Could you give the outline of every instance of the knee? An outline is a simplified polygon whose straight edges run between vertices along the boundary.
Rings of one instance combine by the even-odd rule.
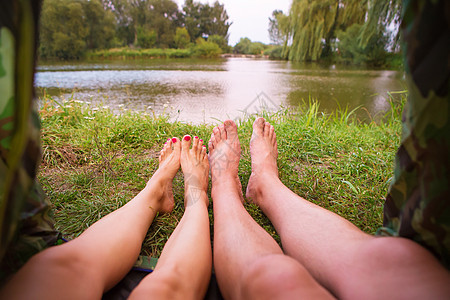
[[[63,280],[63,278],[75,278],[79,277],[84,278],[89,275],[93,271],[89,262],[79,251],[75,251],[72,247],[68,247],[64,245],[49,248],[34,256],[30,260],[28,264],[32,270],[37,270],[41,275],[43,271],[58,277]]]
[[[377,265],[381,260],[385,263],[398,266],[403,265],[409,265],[419,263],[424,260],[434,259],[432,254],[424,248],[415,242],[404,238],[396,237],[375,237],[363,246],[361,253],[362,259],[367,260],[369,257]]]
[[[268,298],[278,298],[283,294],[287,295],[291,294],[302,287],[303,284],[307,284],[312,278],[304,267],[291,257],[281,254],[274,255],[269,255],[259,259],[252,263],[244,273],[242,279],[241,295],[243,299]]]

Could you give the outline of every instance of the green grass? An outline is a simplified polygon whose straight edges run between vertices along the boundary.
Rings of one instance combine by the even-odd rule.
[[[161,49],[157,48],[151,49],[133,49],[127,47],[93,51],[86,53],[86,59],[137,59],[168,58],[180,58],[203,57],[215,57],[219,56],[221,52],[219,47],[215,44],[206,42],[202,44],[193,46],[187,49]]]
[[[126,47],[123,48],[118,48],[112,49],[100,50],[89,52],[85,55],[89,59],[130,59],[153,58],[186,58],[194,56],[190,49],[161,49],[157,48],[153,49],[133,49]]]
[[[181,137],[185,134],[196,135],[207,141],[214,125],[191,125],[178,122],[170,123],[167,116],[153,116],[130,112],[117,115],[106,109],[94,110],[75,101],[57,104],[50,99],[44,99],[41,110],[43,157],[39,178],[54,207],[57,228],[68,238],[74,238],[100,218],[120,207],[133,198],[143,187],[156,169],[158,164],[157,155],[167,138],[174,136]],[[382,209],[390,178],[393,173],[393,157],[400,140],[400,112],[403,104],[393,104],[392,109],[380,123],[363,123],[356,120],[344,109],[329,115],[324,115],[318,111],[318,104],[313,102],[293,110],[284,110],[275,114],[265,116],[275,127],[278,141],[280,178],[285,185],[304,198],[344,217],[366,232],[373,234],[382,223]],[[183,201],[183,179],[180,171],[175,178],[173,187],[176,205],[172,214],[157,217],[149,229],[141,254],[159,256],[165,243],[181,218],[184,210]],[[254,116],[238,122],[242,153],[239,175],[245,192],[251,170],[249,144]],[[279,238],[270,222],[255,205],[245,204],[246,208],[254,219],[262,226],[279,242]],[[210,220],[213,227],[212,205],[210,205]]]

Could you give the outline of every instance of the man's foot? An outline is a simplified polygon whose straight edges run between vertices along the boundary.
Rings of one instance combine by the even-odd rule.
[[[278,173],[277,162],[278,152],[277,148],[276,135],[274,131],[274,127],[267,122],[262,118],[257,118],[253,124],[253,131],[250,143],[250,148],[252,171],[248,184],[246,194],[248,199],[257,204],[258,196],[260,189],[267,181],[276,180],[278,179]]]
[[[161,213],[167,213],[172,211],[174,206],[174,201],[172,187],[172,182],[180,166],[181,143],[178,138],[171,138],[173,139],[168,139],[160,153],[159,160],[159,167],[147,184],[147,188],[152,188],[153,185],[156,185],[152,191],[153,192],[161,192],[161,196],[158,207],[152,207],[157,211]]]
[[[232,178],[240,184],[238,176],[238,169],[241,151],[240,144],[237,132],[237,125],[231,120],[226,120],[224,123],[213,129],[213,133],[209,142],[209,159],[211,167],[211,174],[213,186],[218,180],[222,180]]]
[[[206,146],[203,145],[203,141],[196,136],[192,140],[189,135],[185,135],[181,143],[182,148],[181,151],[181,167],[184,174],[185,184],[185,206],[186,208],[196,203],[200,200],[204,200],[207,207],[210,204],[207,196],[209,165],[206,150]],[[191,146],[191,140],[192,142],[192,149]]]

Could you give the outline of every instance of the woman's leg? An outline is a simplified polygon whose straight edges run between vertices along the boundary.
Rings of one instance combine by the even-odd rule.
[[[147,299],[151,296],[156,299],[202,299],[206,292],[212,271],[212,259],[208,210],[209,201],[207,195],[209,166],[205,147],[197,137],[194,138],[190,150],[191,140],[190,136],[185,136],[182,141],[181,164],[185,180],[185,212],[180,222],[165,245],[162,253],[154,272],[144,278],[131,295],[131,299],[143,298]]]
[[[414,242],[400,238],[375,237],[367,234],[343,218],[304,199],[295,194],[282,184],[278,177],[276,137],[273,126],[260,118],[255,121],[250,146],[252,162],[252,171],[247,190],[247,196],[259,205],[279,233],[285,253],[299,261],[322,284],[339,298],[357,298],[362,299],[377,298],[404,298],[402,297],[440,299],[445,293],[450,294],[448,283],[450,279],[449,274],[430,253]]]
[[[142,243],[150,225],[157,212],[164,213],[169,212],[173,209],[174,203],[172,192],[172,180],[180,166],[181,143],[177,138],[168,141],[161,152],[159,167],[146,186],[135,198],[119,209],[113,212],[96,222],[77,238],[63,245],[52,247],[32,257],[23,268],[19,270],[7,284],[0,294],[0,299],[13,299],[17,298],[32,299],[99,299],[104,292],[112,287],[126,275],[139,255]]]
[[[302,297],[306,299],[332,298],[330,294],[314,280],[310,274],[295,260],[285,255],[277,244],[264,229],[259,226],[246,211],[242,203],[243,200],[239,191],[238,166],[240,155],[240,145],[237,134],[237,127],[233,121],[227,120],[224,125],[214,128],[212,138],[209,144],[212,181],[212,194],[214,209],[214,265],[220,289],[225,298],[232,299],[271,299],[275,298],[286,299],[297,299]]]

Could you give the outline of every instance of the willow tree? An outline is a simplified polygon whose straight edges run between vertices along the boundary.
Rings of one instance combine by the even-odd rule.
[[[401,0],[392,0],[388,1],[376,0],[368,1],[368,12],[367,21],[365,22],[360,35],[360,45],[366,46],[372,37],[380,33],[384,33],[389,30],[389,26],[393,31],[389,33],[392,35],[391,46],[394,50],[398,44],[399,38],[399,25],[401,21]]]
[[[367,43],[370,38],[382,30],[386,31],[389,24],[397,18],[400,5],[400,0],[293,0],[289,16],[289,36],[287,36],[291,41],[291,46],[288,55],[289,60],[302,61],[315,61],[322,57],[331,54],[333,42],[336,40],[336,35],[337,31],[344,31],[353,24],[358,24],[362,25],[362,31],[359,40],[361,44]]]

